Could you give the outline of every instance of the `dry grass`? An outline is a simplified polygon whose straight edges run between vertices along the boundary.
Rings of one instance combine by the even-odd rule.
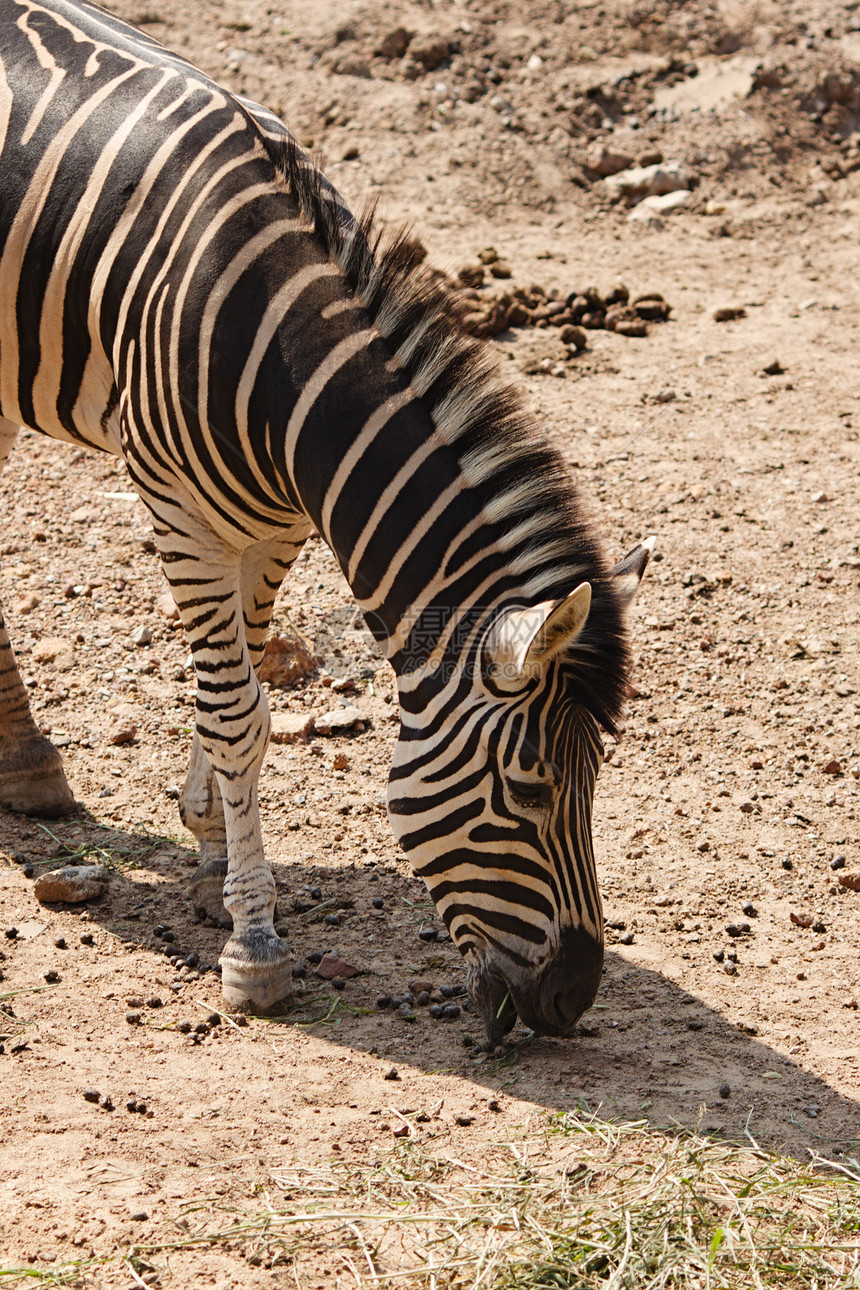
[[[207,1201],[186,1208],[174,1219],[173,1234],[102,1260],[53,1267],[0,1270],[0,1284],[98,1285],[108,1263],[127,1270],[129,1284],[180,1284],[166,1269],[167,1257],[218,1252],[231,1262],[282,1271],[284,1285],[317,1285],[323,1264],[331,1271],[324,1284],[384,1290],[654,1290],[658,1288],[792,1290],[860,1290],[860,1161],[826,1160],[813,1154],[808,1164],[749,1145],[729,1144],[686,1132],[660,1133],[643,1122],[608,1122],[583,1109],[546,1118],[513,1141],[485,1144],[473,1162],[434,1149],[433,1137],[411,1117],[402,1117],[410,1135],[368,1168],[341,1163],[273,1172],[268,1184],[240,1207]]]

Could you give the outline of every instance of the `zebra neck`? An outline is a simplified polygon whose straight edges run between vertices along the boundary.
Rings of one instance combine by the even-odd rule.
[[[335,555],[371,631],[398,672],[414,672],[461,643],[507,584],[496,526],[486,523],[477,491],[466,486],[456,453],[436,435],[430,415],[372,333],[365,333],[363,349],[340,343],[344,361],[340,372],[330,376],[330,387],[340,385],[340,397],[329,387],[325,410],[318,405],[297,434],[287,429],[287,468],[304,507]],[[365,382],[355,380],[360,367],[373,376]]]

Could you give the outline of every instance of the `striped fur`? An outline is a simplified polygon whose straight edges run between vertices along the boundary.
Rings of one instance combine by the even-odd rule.
[[[160,555],[193,650],[198,683],[196,737],[181,809],[207,860],[193,897],[210,914],[222,895],[234,927],[222,960],[225,994],[234,1005],[278,1006],[289,990],[289,954],[273,930],[274,885],[262,851],[256,786],[270,724],[257,673],[276,590],[314,525],[328,542],[398,679],[402,724],[388,792],[392,825],[471,966],[473,993],[492,1034],[512,1023],[514,1009],[541,1030],[566,1031],[593,994],[602,950],[602,921],[590,837],[591,800],[601,755],[598,726],[615,729],[623,702],[628,666],[622,595],[560,459],[541,437],[518,397],[500,378],[488,349],[461,332],[457,307],[408,234],[380,234],[371,212],[357,219],[275,116],[234,96],[149,38],[83,0],[0,0],[0,310],[0,405],[7,452],[18,425],[121,455],[152,519]],[[31,744],[54,775],[54,808],[69,792],[29,716],[11,650],[0,628],[0,801],[6,772]],[[553,651],[513,639],[537,614],[560,622]],[[587,581],[591,607],[575,631],[563,629],[564,597]]]

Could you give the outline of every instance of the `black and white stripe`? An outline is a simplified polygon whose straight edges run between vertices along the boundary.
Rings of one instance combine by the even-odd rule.
[[[273,929],[274,884],[262,853],[256,785],[270,725],[256,674],[276,591],[310,530],[317,526],[342,567],[372,630],[397,673],[403,721],[389,787],[391,823],[472,967],[472,990],[494,1033],[520,1015],[541,1030],[566,1031],[594,995],[602,952],[602,922],[590,837],[591,796],[601,757],[598,724],[612,729],[624,698],[627,663],[623,610],[648,560],[647,544],[612,571],[555,453],[536,435],[516,396],[500,382],[486,350],[461,333],[455,307],[406,235],[382,243],[370,217],[357,220],[271,112],[231,94],[144,35],[83,0],[0,0],[0,311],[0,424],[7,453],[19,425],[121,455],[153,520],[158,548],[194,653],[198,684],[196,740],[181,809],[207,856],[196,898],[205,909],[222,884],[234,931],[222,958],[225,993],[233,1004],[274,1007],[289,991],[289,955]],[[11,651],[0,628],[0,794],[16,755],[49,768],[60,807],[69,790],[29,718]]]

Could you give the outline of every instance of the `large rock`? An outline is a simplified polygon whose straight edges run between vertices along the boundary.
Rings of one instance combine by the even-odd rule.
[[[101,895],[107,886],[109,879],[107,871],[99,865],[89,866],[69,866],[41,875],[34,884],[34,892],[39,901],[45,903],[60,902],[81,903]]]

